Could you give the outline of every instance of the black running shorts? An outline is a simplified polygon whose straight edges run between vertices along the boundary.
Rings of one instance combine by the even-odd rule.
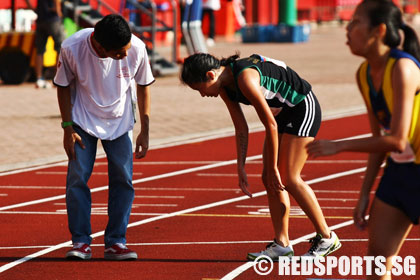
[[[279,114],[275,117],[278,127],[278,133],[284,133],[304,137],[315,137],[320,127],[321,121],[321,109],[318,101],[315,95],[311,91],[306,97],[305,99],[293,107],[289,107],[285,105]]]
[[[406,214],[413,224],[419,224],[420,210],[420,165],[412,163],[396,163],[390,158],[388,158],[386,167],[376,192],[376,197],[388,204],[399,209]]]

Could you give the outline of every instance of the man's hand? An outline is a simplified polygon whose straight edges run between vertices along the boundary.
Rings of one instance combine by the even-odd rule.
[[[142,131],[141,131],[137,137],[136,141],[135,156],[136,159],[140,159],[144,157],[145,157],[149,147],[149,134]],[[140,149],[141,146],[141,151]]]
[[[73,160],[76,159],[75,151],[74,147],[76,142],[80,145],[82,149],[85,149],[82,139],[74,130],[73,127],[69,126],[64,129],[63,145],[69,160]]]

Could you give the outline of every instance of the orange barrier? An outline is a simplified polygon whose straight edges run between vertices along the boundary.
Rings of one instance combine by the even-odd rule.
[[[341,20],[347,21],[350,20],[356,7],[362,0],[297,0],[298,20],[320,21]],[[399,0],[393,0],[395,4],[401,7],[405,13],[410,14],[414,14],[419,12],[420,2],[419,0],[407,0],[403,1]]]
[[[30,59],[30,65],[32,68],[35,64],[35,60],[36,52],[34,45],[34,32],[9,32],[5,33],[0,33],[0,51],[6,47],[15,47],[21,49],[23,53],[25,53]]]
[[[35,66],[36,49],[35,50],[34,40],[35,36],[33,31],[29,32],[12,32],[0,33],[0,51],[6,47],[15,47],[21,50],[25,54],[29,57],[30,61],[30,66],[33,67]],[[44,66],[47,67],[55,66],[57,53],[54,49],[54,42],[51,36],[50,38],[49,36],[46,47],[46,51],[44,55]]]

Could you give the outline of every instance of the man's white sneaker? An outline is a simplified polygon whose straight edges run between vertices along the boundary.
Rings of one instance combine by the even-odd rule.
[[[247,258],[249,260],[254,260],[258,258],[258,257],[262,255],[267,256],[273,260],[276,261],[281,257],[291,257],[295,254],[294,253],[292,245],[290,245],[286,247],[284,247],[280,245],[274,240],[274,241],[270,243],[266,246],[266,250],[256,253],[248,253]]]
[[[308,252],[303,255],[303,257],[315,257],[320,256],[324,257],[332,253],[337,250],[341,247],[341,244],[336,234],[332,231],[331,236],[328,240],[328,238],[322,238],[322,235],[318,233],[316,236],[308,241],[312,244]]]

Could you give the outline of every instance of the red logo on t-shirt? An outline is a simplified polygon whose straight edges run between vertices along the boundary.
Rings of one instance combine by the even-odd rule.
[[[120,73],[116,76],[119,78],[127,77],[131,77],[130,76],[129,70],[127,66],[123,66],[121,69],[121,73]]]

